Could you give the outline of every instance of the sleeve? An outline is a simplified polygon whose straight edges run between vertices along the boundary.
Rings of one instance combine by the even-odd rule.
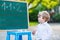
[[[48,27],[43,31],[42,36],[42,40],[49,40],[52,34],[52,30],[49,26],[49,29]]]

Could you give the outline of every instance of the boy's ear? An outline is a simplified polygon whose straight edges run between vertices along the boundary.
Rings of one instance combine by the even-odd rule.
[[[45,21],[46,23],[47,20],[44,16],[43,18]]]

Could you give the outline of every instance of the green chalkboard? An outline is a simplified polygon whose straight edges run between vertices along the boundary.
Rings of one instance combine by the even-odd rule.
[[[28,22],[27,9],[27,3],[23,2],[17,2],[5,1],[0,1],[0,30],[15,29],[27,29],[28,27]]]

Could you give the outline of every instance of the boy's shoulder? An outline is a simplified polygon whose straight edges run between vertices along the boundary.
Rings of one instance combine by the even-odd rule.
[[[49,23],[45,23],[44,25],[46,29],[52,30],[51,25],[50,27]]]
[[[47,26],[51,26],[46,22],[42,24],[45,26],[46,25]]]
[[[44,28],[48,27],[49,29],[50,25],[46,22],[45,23],[39,24],[38,23],[37,27],[46,27]]]
[[[49,26],[51,26],[46,22],[41,24],[40,22],[37,26],[42,26],[40,25],[46,26],[44,25]]]

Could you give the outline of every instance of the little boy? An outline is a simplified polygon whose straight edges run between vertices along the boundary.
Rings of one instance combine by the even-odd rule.
[[[36,30],[31,33],[35,34],[36,38],[36,40],[49,40],[51,36],[52,32],[52,28],[50,26],[47,22],[49,21],[50,17],[49,13],[46,11],[41,11],[43,12],[39,12],[38,16],[38,20],[39,24],[37,26]]]

